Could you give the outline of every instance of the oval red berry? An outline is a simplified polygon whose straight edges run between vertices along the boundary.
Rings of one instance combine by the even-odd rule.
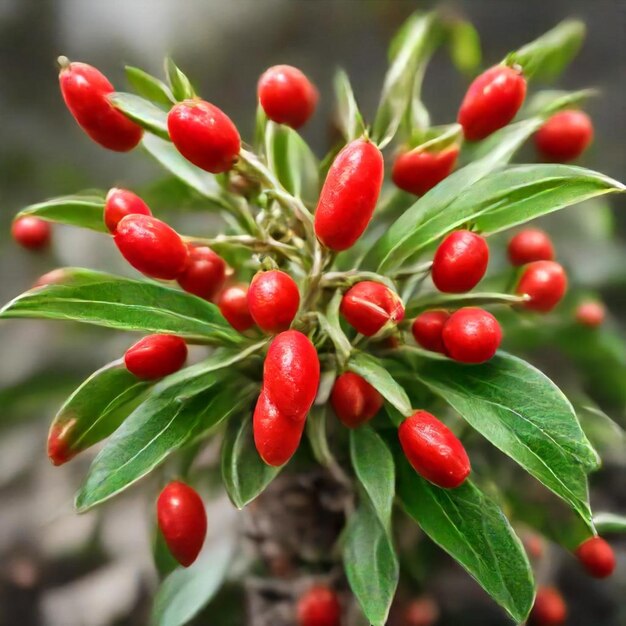
[[[446,311],[440,310],[431,310],[420,314],[414,321],[411,328],[414,339],[424,349],[435,352],[445,353],[442,335],[443,327],[451,315]]]
[[[126,367],[129,371],[139,378],[149,380],[158,379],[178,371],[185,363],[187,356],[187,346],[183,339],[172,335],[154,334],[143,338],[126,351],[124,358]]]
[[[179,285],[186,291],[206,300],[212,300],[224,284],[226,273],[226,262],[207,246],[189,246],[189,259],[185,268],[177,279]]]
[[[326,586],[322,585],[316,585],[304,593],[299,599],[297,605],[297,622],[298,626],[340,626],[341,622],[341,606],[337,595],[333,590]]]
[[[596,578],[605,578],[609,576],[614,572],[616,565],[616,559],[615,554],[611,546],[603,538],[595,536],[582,543],[576,550],[576,555],[579,561],[590,575]]]
[[[296,315],[300,301],[300,295],[295,281],[285,272],[278,270],[272,270],[258,273],[253,279],[248,290],[248,305],[250,313],[255,322],[262,330],[272,333],[277,333],[288,329]]]
[[[330,401],[334,411],[341,422],[349,428],[355,428],[371,420],[381,408],[384,402],[383,398],[377,390],[362,377],[352,372],[345,372],[336,378],[330,397]]]
[[[559,591],[551,587],[540,587],[537,591],[535,602],[530,615],[530,623],[534,626],[559,626],[565,623],[568,613],[567,607],[563,598]]]
[[[433,152],[415,149],[400,155],[395,160],[392,172],[392,180],[397,187],[409,193],[420,196],[424,194],[443,180],[452,172],[459,153],[459,146],[452,146],[439,152]]]
[[[118,224],[121,219],[128,215],[140,214],[151,216],[151,211],[147,204],[138,196],[132,192],[128,190],[117,188],[111,188],[106,197],[104,212],[104,218],[105,224],[111,233],[115,233]]]
[[[217,304],[222,314],[233,328],[240,332],[243,332],[255,325],[249,310],[247,297],[248,287],[242,284],[237,284],[225,288],[220,294],[218,298]]]
[[[474,307],[465,307],[453,313],[443,326],[442,337],[446,354],[451,358],[462,363],[475,364],[487,361],[494,356],[502,340],[502,330],[496,318],[490,313],[482,309]]]
[[[484,238],[472,232],[465,230],[459,230],[448,235],[438,247],[433,259],[432,272],[432,281],[440,291],[448,293],[461,293],[469,291],[475,287],[483,277],[487,269],[489,258],[489,249]]]
[[[35,216],[23,216],[14,221],[11,228],[11,233],[14,241],[24,248],[32,250],[39,250],[49,245],[51,237],[51,228],[48,222]]]
[[[591,143],[593,138],[593,127],[590,117],[583,112],[576,110],[570,110],[557,113],[547,120],[535,135],[534,140],[538,151],[546,160],[556,162],[566,162],[571,161],[579,157]]]
[[[530,228],[521,231],[514,235],[509,242],[507,250],[509,259],[512,265],[517,266],[521,266],[535,261],[546,260],[553,260],[555,256],[554,248],[550,237],[543,231],[534,228]]]
[[[558,304],[565,294],[567,287],[567,276],[562,266],[553,261],[537,261],[526,265],[523,269],[521,277],[516,288],[516,293],[528,297],[523,306],[528,309],[543,312],[549,312]]]

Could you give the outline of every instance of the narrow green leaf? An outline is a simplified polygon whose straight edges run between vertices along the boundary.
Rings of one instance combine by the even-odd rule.
[[[455,22],[450,26],[449,37],[449,50],[452,61],[458,70],[464,73],[471,73],[477,70],[481,64],[482,54],[479,34],[470,22],[460,20]]]
[[[525,298],[521,296],[509,294],[491,293],[476,293],[472,292],[463,294],[447,294],[436,292],[426,293],[416,298],[407,304],[406,311],[406,317],[409,318],[413,317],[425,310],[435,308],[459,308],[465,306],[477,306],[500,305],[511,306],[523,302]]]
[[[343,294],[341,290],[336,290],[328,305],[325,315],[318,313],[318,318],[322,329],[328,336],[334,345],[340,364],[345,363],[351,354],[352,346],[342,329],[340,323],[339,314],[339,310]]]
[[[128,118],[135,122],[148,131],[164,139],[169,140],[169,134],[167,124],[167,113],[144,98],[133,94],[120,92],[115,92],[108,96],[109,101]]]
[[[176,65],[172,59],[168,57],[165,60],[165,72],[174,98],[178,101],[194,98],[195,94],[194,90],[188,78]]]
[[[170,108],[176,102],[168,86],[160,80],[137,67],[130,66],[126,66],[125,69],[126,76],[129,83],[139,95],[157,104]]]
[[[331,451],[328,444],[327,431],[327,425],[328,401],[322,405],[317,405],[313,406],[306,420],[306,432],[314,457],[318,463],[324,466],[329,466],[335,462]],[[332,378],[334,381],[334,372],[332,372]]]
[[[349,78],[344,70],[338,69],[335,74],[333,83],[336,96],[337,106],[337,119],[338,125],[347,143],[362,136],[365,132],[366,127],[351,86]]]
[[[544,90],[536,93],[530,98],[525,106],[524,111],[529,115],[540,115],[547,116],[548,114],[555,113],[561,110],[578,106],[586,100],[599,94],[597,89],[589,88],[571,92],[560,90]]]
[[[612,533],[626,533],[626,516],[616,514],[607,512],[602,512],[594,515],[594,522],[597,530],[600,535]]]
[[[585,401],[582,406],[576,405],[576,412],[584,432],[592,444],[599,453],[603,461],[619,465],[626,465],[626,434],[622,428],[598,407],[591,402]]]
[[[0,318],[33,318],[69,320],[124,330],[137,330],[155,333],[172,333],[194,341],[239,344],[246,340],[231,328],[214,304],[174,289],[150,282],[133,280],[95,271],[75,268],[65,268],[65,281],[31,290],[19,296],[0,309]]]

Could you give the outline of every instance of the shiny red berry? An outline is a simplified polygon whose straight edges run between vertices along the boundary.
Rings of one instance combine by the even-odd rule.
[[[365,423],[374,417],[382,407],[384,402],[383,398],[377,390],[362,377],[352,372],[346,372],[337,377],[330,396],[330,401],[334,411],[341,422],[349,428],[355,428]]]
[[[306,335],[296,330],[288,330],[277,335],[270,344],[264,363],[263,378],[264,392],[282,414],[294,420],[303,421],[306,417],[315,399],[318,390],[320,375],[320,365],[316,349]]]
[[[322,585],[316,585],[303,594],[299,599],[297,605],[297,622],[298,626],[340,626],[341,622],[341,608],[337,594],[333,590],[326,586]]]
[[[537,261],[526,265],[523,269],[521,277],[516,288],[516,294],[528,296],[528,300],[524,302],[524,306],[529,309],[541,312],[549,312],[558,304],[563,297],[567,289],[567,276],[562,266],[553,261]]]
[[[404,307],[402,301],[396,293],[383,284],[371,281],[362,281],[350,288],[343,296],[340,308],[341,313],[348,323],[360,333],[366,336],[372,336],[389,323],[399,323],[404,317]]]
[[[218,297],[217,304],[222,314],[233,328],[239,332],[243,332],[254,326],[254,321],[249,311],[247,295],[248,291],[248,286],[241,284],[237,284],[225,288]]]
[[[268,465],[277,467],[283,465],[291,458],[298,448],[305,424],[304,420],[295,420],[281,413],[269,398],[266,392],[262,390],[256,405],[253,417],[253,431],[255,446],[262,460]]]
[[[417,473],[427,480],[442,488],[455,488],[461,485],[468,476],[471,470],[470,461],[462,444],[449,428],[434,416],[426,411],[419,410],[403,421],[399,428],[398,434],[403,451],[408,460]]]
[[[534,626],[559,626],[564,623],[567,618],[568,612],[564,599],[557,589],[550,587],[540,587],[537,591],[535,602],[530,615],[530,623]]]
[[[154,334],[141,339],[126,351],[124,358],[126,368],[138,378],[149,380],[158,379],[178,371],[185,363],[187,356],[187,346],[183,339],[172,335]]]
[[[521,266],[535,261],[546,260],[553,260],[555,256],[554,248],[551,239],[544,231],[533,228],[529,228],[519,232],[510,239],[507,250],[509,259],[512,265],[517,266]]]
[[[60,87],[65,103],[78,124],[93,141],[110,150],[125,152],[134,148],[142,138],[143,130],[140,126],[130,120],[112,105],[107,96],[115,90],[113,86],[101,72],[88,64],[76,62],[71,63],[66,59],[60,58],[62,66],[59,76]]]
[[[439,152],[426,151],[418,148],[402,154],[397,157],[394,163],[392,173],[392,180],[397,187],[409,193],[420,196],[424,194],[444,179],[452,172],[459,153],[459,146],[452,146]]]
[[[185,567],[190,566],[196,559],[201,549],[205,539],[207,530],[207,521],[206,512],[202,500],[196,491],[184,483],[177,481],[172,481],[161,492],[157,501],[157,516],[159,528],[171,553],[179,563]]]
[[[411,328],[414,339],[424,349],[435,352],[445,353],[445,348],[443,343],[442,334],[443,328],[450,316],[449,312],[442,310],[425,311],[415,318]]]
[[[151,211],[147,204],[138,196],[132,192],[128,190],[117,188],[111,188],[106,197],[104,212],[104,218],[105,224],[111,233],[115,233],[117,225],[122,218],[128,215],[140,214],[151,216]]]
[[[406,608],[404,614],[404,620],[402,626],[433,626],[439,618],[440,613],[438,604],[433,598],[427,595],[423,595],[411,601]]]
[[[179,235],[169,226],[163,222],[153,217],[144,215],[128,215],[119,222],[113,239],[124,258],[137,270],[150,277],[167,280],[176,279],[186,267],[189,255],[188,248]]]
[[[44,248],[50,243],[51,233],[51,229],[50,224],[46,221],[34,216],[25,216],[17,219],[13,222],[11,230],[12,236],[16,243],[25,248],[32,250],[38,250]]]
[[[448,293],[461,293],[469,291],[477,285],[485,274],[489,259],[489,249],[484,238],[467,230],[459,230],[451,233],[444,239],[437,249],[433,259],[432,272],[432,279],[435,285],[440,291]]]
[[[314,112],[318,99],[318,93],[315,87],[299,69],[288,65],[279,65],[268,68],[261,76],[258,83],[258,95],[261,106],[269,119],[277,123],[284,124],[296,129],[305,124]]]
[[[252,317],[257,325],[266,332],[277,333],[288,329],[296,315],[300,301],[300,296],[298,288],[294,280],[285,272],[278,270],[257,273],[252,281],[248,290],[248,306]]]
[[[63,424],[53,423],[48,434],[47,449],[48,456],[53,465],[59,466],[69,461],[76,455],[77,451],[72,450],[68,442],[68,436],[76,420],[71,419]]]
[[[371,142],[359,139],[346,145],[337,156],[329,170],[320,195],[314,219],[315,233],[322,244],[332,250],[339,251],[349,249],[364,232],[372,217],[382,186],[384,171],[383,157],[379,149]]]
[[[575,311],[575,318],[578,323],[584,326],[594,328],[602,325],[606,316],[606,310],[604,306],[601,302],[593,301],[588,301],[580,304]]]
[[[169,113],[167,120],[170,137],[176,148],[185,158],[198,167],[212,173],[220,173],[230,170],[237,159],[241,146],[241,140],[237,129],[229,117],[217,107],[205,101],[198,99],[190,99],[176,104]]]
[[[197,296],[209,300],[213,299],[223,285],[226,274],[226,262],[207,246],[190,246],[188,263],[182,273],[177,278],[178,283],[184,290]]]
[[[509,67],[498,65],[487,70],[477,77],[470,86],[461,105],[458,116],[458,121],[463,127],[465,138],[471,141],[483,139],[492,133],[508,124],[515,116],[524,101],[526,93],[526,81],[519,70]]]
[[[587,572],[592,576],[596,578],[605,578],[609,576],[614,572],[616,565],[616,559],[615,554],[611,546],[603,538],[595,536],[582,543],[576,550],[576,556]]]
[[[580,156],[593,140],[593,125],[588,115],[578,110],[569,110],[557,113],[548,119],[535,135],[534,139],[538,152],[547,160],[557,162],[567,162],[575,159]]]
[[[454,312],[446,322],[443,329],[442,337],[446,353],[450,358],[460,362],[473,364],[485,362],[494,356],[502,340],[502,330],[499,323],[491,313],[476,307],[465,307]]]

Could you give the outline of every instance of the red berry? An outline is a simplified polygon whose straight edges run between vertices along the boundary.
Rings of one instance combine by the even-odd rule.
[[[458,121],[463,127],[465,139],[472,141],[483,139],[495,131],[505,126],[513,119],[523,103],[526,93],[526,82],[520,71],[510,67],[498,65],[485,71],[474,80],[468,90],[461,105],[458,116]]]
[[[222,314],[233,328],[240,332],[244,332],[255,324],[249,310],[247,297],[248,289],[246,285],[238,284],[225,288],[220,294],[218,298],[217,304]]]
[[[540,587],[537,591],[535,602],[530,615],[530,622],[535,626],[558,626],[564,623],[568,615],[567,607],[563,598],[557,589],[550,587]]]
[[[527,553],[532,559],[537,560],[541,559],[544,555],[545,551],[545,543],[542,537],[533,533],[531,533],[524,537],[523,543]]]
[[[117,188],[111,188],[106,197],[104,212],[104,220],[107,227],[111,233],[115,233],[119,221],[125,216],[139,214],[151,216],[151,211],[147,204],[138,196],[132,192],[128,190]]]
[[[594,132],[591,120],[584,112],[576,110],[569,110],[557,113],[548,119],[535,135],[534,139],[537,149],[544,158],[550,161],[565,162],[573,160],[580,156],[592,141]]]
[[[296,330],[288,330],[277,335],[271,343],[264,364],[263,376],[264,392],[282,414],[292,419],[303,421],[314,401],[318,390],[320,375],[320,365],[316,349],[306,335]]]
[[[286,463],[293,455],[298,448],[305,424],[302,420],[294,420],[281,413],[269,398],[266,392],[262,390],[257,402],[253,417],[253,432],[256,449],[264,462],[271,466],[280,466]]]
[[[362,377],[352,372],[345,372],[338,377],[334,384],[330,398],[333,409],[340,421],[349,428],[355,428],[365,423],[374,417],[383,405],[383,398],[377,390]]]
[[[534,228],[530,228],[521,231],[514,235],[509,242],[507,250],[509,259],[512,265],[517,266],[521,266],[535,261],[548,260],[553,260],[555,256],[554,248],[551,239],[544,231]]]
[[[168,128],[171,140],[182,155],[193,164],[211,173],[220,173],[230,170],[237,159],[241,146],[241,140],[237,129],[229,117],[217,107],[205,101],[198,99],[190,99],[177,104],[173,107],[168,115]]]
[[[177,561],[186,568],[196,560],[206,537],[207,525],[206,512],[202,500],[196,491],[184,483],[177,481],[172,481],[161,492],[157,501],[157,517],[160,530],[170,551]]]
[[[445,324],[442,333],[442,337],[446,353],[449,357],[459,362],[475,364],[487,361],[494,356],[502,340],[502,331],[499,323],[491,313],[476,307],[464,307],[453,313]]]
[[[11,232],[13,238],[18,244],[27,249],[36,250],[44,248],[49,244],[51,235],[51,229],[50,224],[46,221],[34,216],[25,216],[17,219],[13,222]]]
[[[616,565],[616,558],[613,549],[603,538],[595,536],[582,543],[576,550],[576,555],[579,561],[590,575],[596,578],[605,578],[611,575],[615,569]]]
[[[121,253],[134,268],[146,275],[155,278],[169,280],[177,278],[186,267],[189,255],[187,246],[176,232],[169,226],[163,222],[151,216],[143,215],[128,215],[119,222],[113,239]]]
[[[67,437],[76,420],[70,420],[63,424],[53,424],[48,434],[47,449],[48,456],[53,465],[58,466],[67,462],[75,456],[76,451],[72,451],[67,441]]]
[[[415,340],[420,346],[427,350],[435,352],[445,353],[445,348],[443,343],[442,334],[443,328],[450,315],[447,311],[441,310],[431,310],[420,314],[414,321],[412,325],[412,333]]]
[[[464,482],[471,470],[469,458],[462,444],[449,428],[434,416],[426,411],[418,410],[411,416],[403,421],[398,432],[401,445],[405,455],[415,471],[427,480],[442,488],[456,488]]]
[[[517,294],[530,297],[524,304],[526,308],[541,312],[549,312],[556,306],[565,294],[567,287],[567,276],[562,266],[553,261],[536,261],[525,266],[516,289]]]
[[[452,231],[438,247],[433,259],[432,274],[432,279],[435,285],[440,291],[448,293],[461,293],[469,291],[479,283],[486,271],[489,259],[489,249],[484,238],[467,230]]]
[[[429,596],[424,595],[410,602],[405,611],[403,626],[433,626],[439,618],[440,613],[439,608],[435,600]]]
[[[257,325],[266,332],[277,333],[288,329],[296,315],[300,301],[300,295],[295,281],[285,272],[278,270],[257,273],[251,282],[248,292],[248,306],[252,317]]]
[[[187,346],[183,339],[172,335],[154,334],[141,339],[127,350],[124,357],[126,368],[138,378],[149,380],[158,379],[178,371],[185,363],[187,356]]]
[[[142,128],[130,120],[112,105],[107,96],[114,91],[114,87],[100,71],[88,64],[76,62],[70,63],[63,59],[63,66],[59,75],[60,87],[65,103],[78,124],[92,140],[104,147],[114,151],[125,152],[134,148],[142,138],[143,132]]]
[[[404,306],[398,295],[383,284],[371,281],[363,281],[356,284],[345,293],[342,299],[340,310],[346,321],[360,333],[366,336],[373,336],[388,323],[398,323],[404,318]]]
[[[184,270],[177,278],[179,285],[186,291],[204,299],[211,300],[221,288],[224,282],[226,273],[226,262],[207,246],[189,246],[189,260]]]
[[[316,211],[314,224],[317,237],[324,246],[336,251],[346,250],[351,247],[364,232],[372,217],[381,189],[384,173],[383,157],[379,149],[371,142],[359,139],[347,144],[337,156],[329,170],[320,195]]]
[[[595,301],[588,301],[580,304],[576,309],[575,316],[577,322],[582,325],[590,327],[597,327],[603,324],[606,314],[606,309],[602,303]]]
[[[303,594],[298,601],[297,606],[297,614],[298,626],[340,626],[341,620],[341,607],[336,593],[328,587],[323,585],[316,585]]]
[[[314,112],[318,98],[317,90],[304,74],[297,68],[287,65],[279,65],[268,68],[261,76],[258,85],[258,95],[260,103],[268,118],[276,123],[285,124],[295,129],[305,124]]]
[[[439,152],[431,152],[418,148],[402,154],[397,157],[393,166],[392,175],[392,180],[397,187],[410,193],[420,196],[424,194],[444,179],[452,172],[459,153],[459,147],[455,145]]]

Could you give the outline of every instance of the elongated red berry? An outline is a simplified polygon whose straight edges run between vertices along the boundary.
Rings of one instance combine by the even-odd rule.
[[[321,243],[332,250],[339,251],[349,249],[364,232],[372,217],[382,186],[384,171],[383,157],[379,149],[371,142],[359,139],[347,144],[338,154],[329,170],[321,192],[315,215],[314,225],[316,234]]]
[[[432,274],[432,279],[435,285],[440,291],[448,293],[461,293],[469,291],[477,285],[485,274],[489,259],[489,249],[484,238],[466,229],[453,232],[446,237],[438,247],[433,259]]]
[[[159,528],[171,553],[179,563],[185,567],[190,566],[196,559],[201,549],[205,539],[207,530],[207,521],[206,512],[202,500],[196,491],[185,483],[178,481],[171,481],[161,492],[157,501],[157,517]]]
[[[320,365],[316,349],[306,335],[296,330],[288,330],[277,335],[271,343],[264,362],[263,379],[264,390],[268,397],[281,413],[292,419],[300,421],[305,419],[315,399],[318,390],[320,375]]]
[[[567,162],[578,158],[590,144],[593,138],[593,125],[588,115],[578,110],[567,110],[555,114],[546,121],[535,135],[534,139],[538,152],[547,160],[557,162]]]
[[[355,428],[365,423],[374,417],[381,408],[384,402],[383,398],[377,390],[362,377],[352,372],[345,372],[336,378],[330,397],[330,401],[334,411],[341,422],[349,428]]]
[[[463,127],[465,138],[472,141],[482,139],[506,125],[513,119],[524,101],[526,93],[526,81],[519,70],[507,66],[497,65],[487,70],[477,77],[470,86],[461,105],[458,116],[458,121]]]
[[[543,312],[549,312],[558,304],[563,297],[567,289],[567,276],[562,266],[553,261],[537,261],[526,265],[523,269],[521,277],[516,288],[516,294],[525,295],[529,298],[523,305],[528,309]]]
[[[318,99],[318,94],[317,90],[305,75],[297,68],[287,65],[278,65],[269,68],[261,76],[258,83],[258,95],[261,106],[269,119],[277,123],[284,124],[296,129],[305,124],[314,112]]]
[[[261,458],[269,466],[280,466],[284,464],[291,458],[298,448],[305,424],[304,420],[295,420],[281,413],[269,398],[264,390],[262,390],[257,402],[253,417],[253,431],[255,446]]]
[[[25,216],[17,219],[13,222],[11,230],[12,236],[16,243],[25,248],[32,250],[39,250],[46,247],[50,243],[51,233],[51,229],[50,224],[46,221],[34,216]]]
[[[592,328],[602,325],[606,316],[606,311],[605,307],[601,302],[595,301],[588,301],[580,304],[575,311],[575,319],[580,324]]]
[[[141,339],[126,351],[124,358],[126,368],[138,378],[149,380],[158,379],[178,371],[185,363],[187,356],[187,346],[183,339],[172,335],[154,334]]]
[[[188,248],[179,235],[170,226],[154,217],[145,215],[128,215],[119,222],[113,239],[124,258],[137,270],[150,277],[167,280],[176,279],[186,267],[189,255]]]
[[[404,307],[402,301],[396,293],[383,284],[371,281],[363,281],[356,284],[345,293],[341,301],[340,311],[348,323],[360,333],[366,336],[373,336],[388,323],[399,323],[404,317]]]
[[[104,147],[114,151],[125,152],[134,148],[142,138],[143,130],[140,126],[130,120],[114,107],[108,99],[108,95],[114,91],[114,87],[100,71],[88,64],[77,62],[70,62],[62,56],[59,60],[61,64],[59,79],[62,95],[69,110],[79,125],[92,140]]]
[[[247,297],[248,287],[243,284],[237,284],[225,288],[220,294],[218,298],[217,304],[222,314],[234,329],[243,332],[255,325],[249,310]]]
[[[450,316],[449,312],[442,310],[425,311],[415,318],[411,328],[414,339],[420,346],[427,350],[441,353],[445,353],[445,348],[443,343],[442,334],[443,328]]]
[[[398,156],[395,161],[392,172],[392,180],[397,187],[412,194],[420,196],[424,194],[443,180],[452,172],[459,153],[459,146],[451,146],[439,152],[428,151],[417,148]]]
[[[559,591],[552,587],[540,587],[537,591],[535,602],[530,615],[530,623],[534,626],[559,626],[565,623],[568,613],[567,607],[563,598]]]
[[[551,239],[544,231],[533,228],[529,228],[519,232],[510,239],[507,250],[509,259],[512,265],[517,266],[521,266],[535,261],[546,260],[553,260],[555,256],[554,248]]]
[[[459,362],[475,364],[485,362],[494,356],[502,340],[502,330],[499,323],[491,313],[476,307],[465,307],[454,312],[446,322],[443,328],[442,337],[446,353],[449,357]]]
[[[189,246],[189,260],[183,272],[177,278],[178,283],[184,290],[197,296],[209,300],[213,299],[223,285],[226,274],[226,264],[223,259],[207,246]]]
[[[449,428],[434,416],[426,411],[418,410],[411,416],[403,421],[398,432],[401,445],[405,455],[415,471],[427,480],[442,488],[456,488],[464,482],[471,470],[469,458],[462,444]]]
[[[615,554],[611,546],[602,538],[597,536],[589,539],[582,543],[576,550],[576,556],[587,572],[592,576],[596,578],[605,578],[609,576],[614,572],[616,565],[616,559]]]
[[[422,595],[409,603],[404,612],[404,621],[401,626],[434,626],[439,618],[440,612],[439,607],[435,599],[428,595]]]
[[[238,157],[241,145],[240,137],[237,129],[229,117],[217,107],[205,101],[198,99],[190,99],[177,104],[171,109],[167,120],[170,137],[179,152],[189,161],[200,168],[213,173],[221,173],[231,169]]]
[[[104,218],[105,224],[111,233],[115,233],[117,225],[122,218],[128,215],[140,214],[151,216],[151,211],[147,204],[138,196],[129,190],[118,188],[111,188],[107,194],[105,203],[104,214]]]
[[[297,622],[298,626],[340,626],[341,622],[341,607],[337,594],[330,588],[324,585],[316,585],[304,593],[299,599],[297,605]]]
[[[296,315],[300,301],[300,296],[298,288],[294,280],[285,272],[278,270],[257,273],[252,281],[248,290],[248,305],[250,313],[255,322],[262,330],[272,333],[277,333],[288,329]]]

